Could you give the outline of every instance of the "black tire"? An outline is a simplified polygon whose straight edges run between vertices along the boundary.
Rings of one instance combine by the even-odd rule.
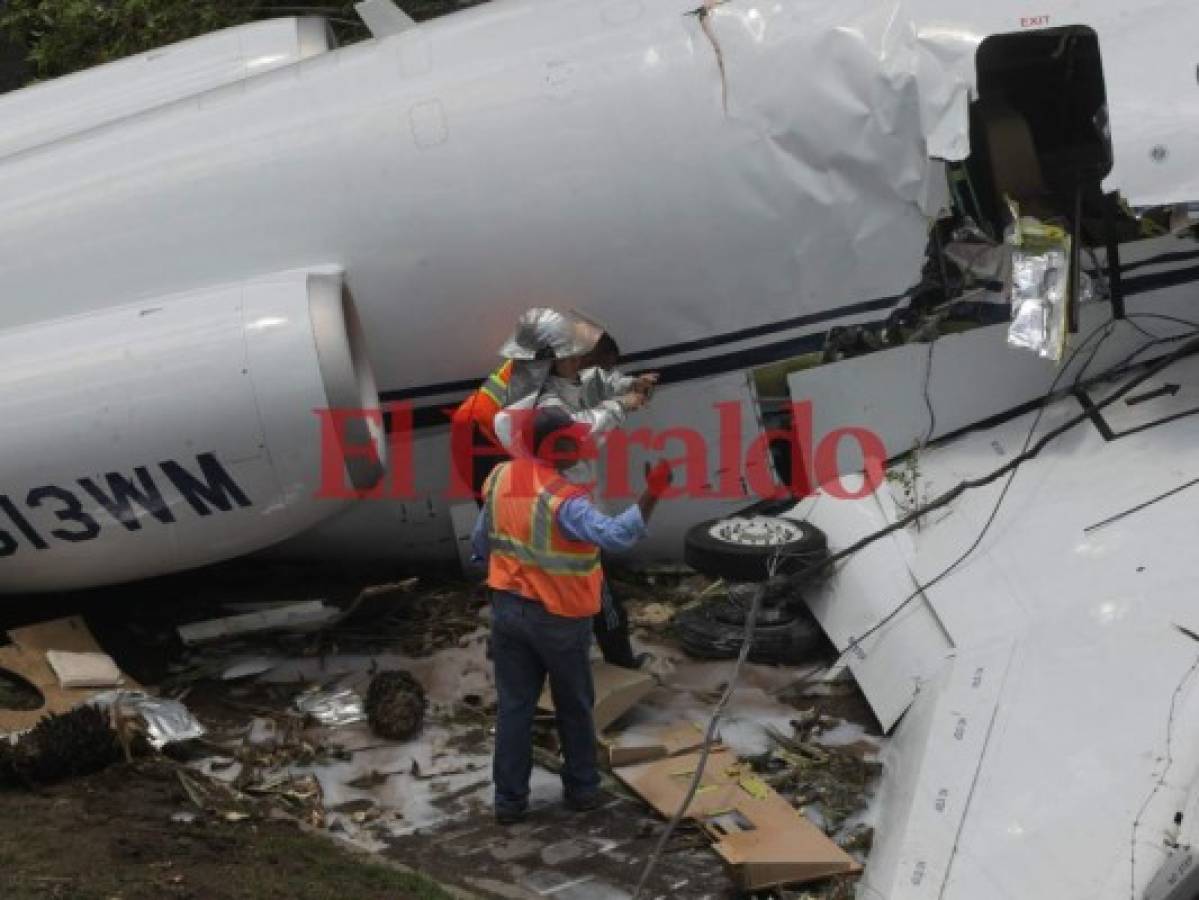
[[[674,632],[682,648],[689,656],[701,659],[731,659],[738,654],[744,636],[743,609],[741,624],[733,624],[739,615],[724,598],[682,610],[675,619]],[[807,614],[797,613],[789,616],[779,616],[770,624],[759,625],[755,628],[748,660],[758,664],[799,665],[825,650],[826,640],[818,625]]]
[[[808,523],[774,516],[756,516],[712,520],[693,526],[686,535],[684,557],[687,564],[703,574],[731,582],[759,582],[769,580],[772,575],[791,575],[802,571],[828,557],[827,536],[818,528]],[[768,545],[734,543],[713,534],[724,526],[735,526],[740,522],[773,522],[795,534],[780,542]],[[774,572],[770,571],[771,560],[777,560]]]

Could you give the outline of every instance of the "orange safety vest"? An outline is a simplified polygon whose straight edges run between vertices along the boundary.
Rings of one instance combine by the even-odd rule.
[[[508,404],[508,389],[512,373],[513,361],[507,360],[489,375],[478,389],[466,398],[457,408],[452,417],[455,424],[475,423],[492,442],[498,443],[494,430],[494,421],[496,414]]]
[[[484,487],[489,525],[489,563],[488,584],[492,589],[507,591],[542,603],[551,614],[573,618],[592,617],[600,611],[603,576],[599,548],[593,544],[569,539],[562,534],[557,522],[557,512],[564,501],[587,494],[586,490],[569,482],[550,466],[537,460],[520,458],[499,465],[489,476]]]

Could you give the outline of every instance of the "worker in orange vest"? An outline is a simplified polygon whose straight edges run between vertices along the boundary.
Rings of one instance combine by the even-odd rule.
[[[600,611],[603,580],[600,551],[626,552],[645,535],[648,519],[672,479],[669,463],[647,469],[647,488],[638,501],[617,516],[605,516],[594,505],[586,488],[571,483],[561,474],[579,459],[586,429],[561,408],[539,408],[532,416],[531,453],[498,465],[486,480],[484,505],[471,536],[476,557],[487,562],[492,611],[491,647],[498,701],[493,773],[496,820],[503,825],[522,821],[527,812],[532,761],[532,729],[537,703],[548,675],[556,722],[565,761],[561,774],[566,805],[577,811],[594,809],[603,801],[596,759],[596,736],[593,719],[594,690],[590,665],[591,619]]]
[[[578,348],[579,327],[570,317],[550,308],[536,307],[527,310],[519,317],[515,331],[499,351],[504,360],[451,414],[451,451],[453,464],[460,488],[469,485],[473,496],[480,500],[483,481],[493,468],[509,456],[495,433],[495,416],[504,408],[537,391],[548,376],[554,358],[585,353],[590,347]]]

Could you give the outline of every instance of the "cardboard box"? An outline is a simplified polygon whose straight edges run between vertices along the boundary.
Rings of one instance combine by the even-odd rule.
[[[0,668],[22,677],[40,691],[45,701],[41,708],[34,710],[0,710],[0,733],[21,732],[30,729],[47,714],[68,712],[100,691],[89,688],[67,688],[62,686],[47,658],[49,651],[63,651],[69,653],[101,653],[101,649],[81,617],[72,617],[15,629],[8,633],[11,644],[0,648]],[[122,674],[123,686],[135,690],[138,685]]]
[[[704,727],[691,721],[664,725],[640,727],[618,733],[601,736],[600,743],[610,768],[634,765],[684,753],[698,749],[703,745]]]
[[[595,693],[594,718],[597,732],[601,732],[622,716],[656,687],[653,677],[644,672],[616,667],[604,662],[592,662],[592,668]],[[538,702],[539,709],[548,713],[554,711],[548,683]]]
[[[807,882],[843,874],[855,874],[861,870],[856,861],[827,837],[727,749],[713,750],[708,759],[703,776],[686,816],[695,821],[711,836],[716,851],[725,861],[743,890],[757,890],[783,884]],[[615,769],[615,775],[665,817],[673,817],[683,800],[702,757],[698,752]]]

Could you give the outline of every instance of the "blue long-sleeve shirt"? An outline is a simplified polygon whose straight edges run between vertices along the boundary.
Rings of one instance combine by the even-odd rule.
[[[639,506],[634,504],[616,516],[606,516],[586,496],[577,496],[562,503],[557,512],[557,523],[563,535],[569,539],[595,544],[603,551],[614,553],[626,552],[645,536],[647,529]],[[488,509],[485,505],[477,518],[472,534],[472,548],[475,560],[485,563],[489,556],[489,539],[490,525]]]

